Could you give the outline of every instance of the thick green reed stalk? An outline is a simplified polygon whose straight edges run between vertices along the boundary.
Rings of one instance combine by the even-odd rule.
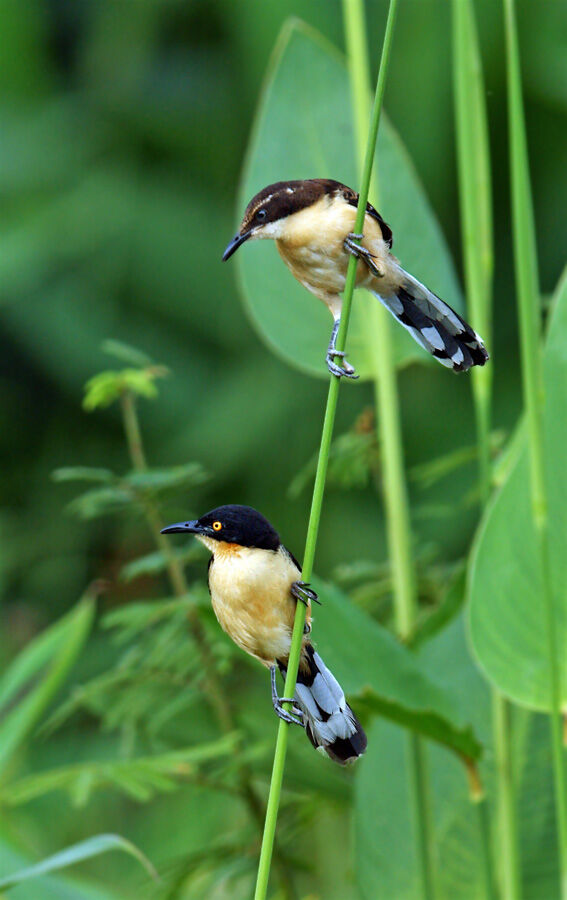
[[[340,379],[334,375],[330,382],[307,533],[302,573],[302,579],[309,582],[312,573],[332,436],[339,391]],[[280,719],[277,738],[254,900],[265,900],[267,892],[287,746],[288,725]],[[367,146],[354,233],[362,233],[369,188],[393,32],[395,16],[398,0],[390,0],[389,10],[385,33]],[[305,619],[305,606],[298,602],[296,612],[284,691],[284,697],[294,697]],[[341,322],[337,338],[337,349],[344,351],[356,274],[357,260],[350,257],[343,299]]]
[[[405,474],[399,398],[392,346],[390,315],[376,302],[370,308],[376,408],[383,467],[383,491],[389,554],[391,562],[396,626],[401,639],[409,638],[414,627],[417,601],[416,581],[411,546],[411,527]],[[423,900],[432,900],[435,896],[434,867],[434,842],[425,744],[419,736],[410,733],[407,737],[408,766],[411,777],[411,794],[414,813]],[[359,160],[362,160],[366,125],[369,113],[369,70],[363,0],[343,0],[343,6],[348,62],[354,111],[356,139]]]
[[[453,73],[462,241],[467,302],[470,318],[490,348],[491,343],[493,252],[493,233],[489,143],[482,69],[472,0],[453,0]],[[511,739],[507,702],[494,687],[492,694],[495,756],[498,775],[498,788],[500,815],[499,830],[499,863],[502,873],[503,897],[507,900],[517,900],[519,887],[518,839],[515,812],[516,808],[511,769]],[[471,371],[476,423],[481,503],[485,505],[489,498],[491,487],[490,434],[493,363]],[[485,895],[492,900],[496,895],[489,827],[490,821],[486,796],[482,794],[477,798],[470,798],[477,804],[482,848]]]
[[[542,610],[548,639],[551,737],[555,785],[562,900],[567,900],[567,796],[560,709],[560,676],[557,653],[558,649],[549,558],[549,526],[545,467],[543,422],[545,397],[543,375],[541,331],[541,300],[539,291],[535,228],[531,192],[521,82],[520,62],[513,0],[503,0],[505,27],[513,235],[521,349],[523,390],[528,432],[532,510],[542,579]]]

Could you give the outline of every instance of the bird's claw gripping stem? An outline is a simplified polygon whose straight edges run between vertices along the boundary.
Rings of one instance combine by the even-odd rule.
[[[327,367],[330,373],[338,377],[347,377],[355,380],[359,377],[356,373],[355,369],[351,364],[346,361],[345,352],[336,349],[336,339],[340,323],[340,318],[335,321],[328,347],[326,357],[326,361]],[[339,357],[342,362],[342,367],[338,365],[334,362],[334,357]]]
[[[363,240],[364,234],[349,233],[344,240],[343,245],[346,251],[357,258],[363,260],[374,276],[379,277],[384,277],[385,273],[382,267],[375,262],[376,257],[366,248],[359,245],[357,241]]]
[[[292,713],[282,708],[282,704],[286,702],[293,703],[293,699],[287,698],[280,698],[277,693],[276,678],[276,666],[270,667],[271,679],[271,688],[273,708],[279,718],[289,724],[295,724],[303,727],[303,715],[300,709],[292,705]]]
[[[310,586],[310,584],[302,581],[296,581],[291,586],[290,590],[292,597],[301,602],[307,607],[310,601],[312,603],[314,602],[320,604],[320,602],[316,593]]]

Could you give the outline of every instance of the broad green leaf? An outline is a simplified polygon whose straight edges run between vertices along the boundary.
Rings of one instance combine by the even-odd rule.
[[[269,183],[281,180],[316,177],[331,177],[356,188],[357,183],[350,87],[342,56],[315,31],[294,19],[283,28],[268,72],[253,131],[239,199],[239,217],[253,195]],[[313,375],[327,376],[324,357],[333,320],[323,304],[298,284],[282,262],[271,241],[246,244],[227,265],[237,264],[245,301],[253,322],[266,343],[289,363]],[[401,140],[384,115],[377,145],[377,165],[382,214],[394,231],[394,251],[407,269],[453,306],[462,307],[460,291],[444,239]],[[348,339],[349,356],[364,379],[372,372],[367,343],[369,304],[379,302],[366,293],[356,293]],[[428,361],[428,357],[400,327],[395,329],[396,362],[401,365],[413,360]]]
[[[124,900],[124,895],[117,885],[113,888],[101,885],[96,886],[91,882],[87,884],[78,880],[76,873],[54,872],[28,882],[23,882],[6,896],[17,898],[17,900],[72,900]],[[29,857],[14,846],[14,838],[3,833],[0,836],[0,858],[2,862],[2,876],[6,878],[6,873],[11,871],[15,873],[28,868],[33,864]]]
[[[182,782],[197,777],[201,767],[205,767],[210,775],[211,765],[214,761],[232,756],[238,737],[232,733],[215,742],[200,744],[184,749],[160,755],[137,758],[86,762],[33,774],[0,789],[1,802],[9,806],[23,804],[56,790],[66,791],[77,806],[85,806],[94,791],[109,787],[119,791],[139,802],[146,802],[158,793],[171,791],[180,786]]]
[[[537,557],[537,544],[531,513],[529,463],[524,431],[522,431],[523,448],[488,511],[481,526],[473,554],[470,575],[470,631],[474,650],[486,675],[504,694],[533,709],[550,710],[549,673],[549,646],[546,632],[541,580]],[[548,489],[551,573],[557,641],[557,664],[561,678],[560,693],[562,705],[567,707],[567,604],[565,589],[567,582],[567,480],[565,476],[565,425],[567,414],[567,276],[563,276],[558,288],[544,355],[545,402],[544,416],[546,477]]]
[[[2,705],[6,707],[8,703],[18,697],[16,704],[5,714],[0,725],[0,775],[4,771],[15,753],[39,722],[83,648],[91,628],[95,611],[95,601],[93,596],[87,594],[70,613],[29,644],[14,661],[4,675],[0,683],[0,696]],[[22,697],[18,696],[22,691],[26,691]]]
[[[471,727],[467,712],[438,681],[433,681],[421,666],[417,656],[398,642],[392,635],[361,610],[353,606],[336,587],[313,580],[323,606],[315,611],[313,636],[321,654],[347,693],[357,694],[356,709],[383,716],[448,747],[461,756],[473,759],[480,758],[482,748]]]
[[[355,815],[357,864],[356,871],[362,900],[422,900],[423,896],[416,840],[407,736],[390,722],[375,721],[370,729],[368,750],[360,763],[360,770],[356,785]],[[438,868],[437,900],[476,900],[481,897],[479,843],[476,822],[476,812],[468,800],[464,770],[457,760],[441,748],[427,744],[424,751],[435,812],[433,814],[435,851],[443,862]]]
[[[363,900],[422,900],[423,895],[415,846],[415,826],[410,789],[411,779],[407,742],[401,730],[386,722],[375,722],[370,728],[367,752],[359,764],[359,774],[355,786],[356,869],[360,893]],[[554,816],[552,775],[547,721],[524,710],[515,710],[513,752],[519,799],[518,820],[522,845],[523,899],[532,900],[557,896],[557,864],[553,831]],[[467,783],[462,766],[443,748],[427,743],[426,756],[428,766],[434,840],[437,858],[436,900],[476,900],[487,896],[482,884],[482,870],[477,809],[469,800]],[[473,664],[466,642],[462,616],[418,651],[419,662],[432,679],[450,680],[451,691],[465,708],[477,731],[488,744],[487,759],[481,766],[481,775],[488,797],[492,831],[494,864],[498,873],[497,815],[495,802],[496,773],[492,767],[490,698],[488,686]]]
[[[547,716],[533,714],[524,710],[518,710],[516,718],[520,720],[514,734],[516,774],[519,787],[517,818],[519,826],[520,856],[522,863],[523,900],[561,897],[559,862],[556,850],[557,843],[556,812],[552,759],[549,737],[549,720]]]
[[[413,811],[410,758],[407,736],[388,722],[375,722],[369,731],[368,749],[360,764],[360,772],[355,787],[356,872],[361,896],[365,900],[422,900],[423,895],[416,844],[416,823]],[[437,867],[436,900],[477,900],[482,897],[478,831],[475,808],[469,802],[467,779],[463,766],[443,748],[426,742],[424,749],[429,779],[434,839],[437,857],[443,863]],[[455,703],[466,712],[476,731],[486,741],[490,736],[490,711],[488,687],[474,666],[466,646],[462,616],[415,653],[423,673],[435,683],[447,685]],[[483,780],[492,774],[484,762],[481,768]]]
[[[75,844],[44,859],[37,863],[0,880],[0,889],[7,890],[27,880],[39,877],[95,857],[112,850],[118,850],[134,857],[146,870],[153,879],[157,879],[158,875],[150,861],[133,843],[118,835],[112,834],[101,834]]]

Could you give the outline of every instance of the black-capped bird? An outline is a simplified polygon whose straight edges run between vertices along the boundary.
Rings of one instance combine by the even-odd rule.
[[[192,533],[212,552],[207,575],[213,608],[220,625],[236,644],[270,669],[273,705],[277,714],[287,722],[302,725],[313,745],[324,750],[332,759],[341,764],[352,762],[364,752],[367,742],[366,736],[357,718],[347,703],[342,689],[310,642],[311,624],[311,602],[317,599],[316,594],[301,579],[301,567],[281,542],[277,533],[265,517],[251,507],[239,505],[227,505],[212,510],[196,520],[178,523],[163,529],[162,533]],[[276,667],[285,676],[289,654],[297,600],[306,604],[306,619],[293,709],[290,714],[282,706],[284,698],[278,697],[276,686]]]
[[[354,369],[336,349],[336,338],[340,322],[342,297],[350,253],[359,258],[356,277],[357,286],[366,288],[378,298],[419,344],[437,358],[441,364],[459,373],[475,365],[484,365],[489,357],[482,340],[469,324],[448,305],[404,269],[391,251],[393,241],[391,229],[371,204],[367,204],[362,235],[353,234],[359,196],[355,191],[337,181],[326,179],[309,179],[274,183],[264,188],[248,204],[238,232],[224,252],[223,260],[227,260],[248,239],[274,239],[281,257],[299,282],[327,305],[335,320],[325,361],[329,371],[338,376],[356,377]],[[334,363],[334,357],[342,358],[342,367]]]

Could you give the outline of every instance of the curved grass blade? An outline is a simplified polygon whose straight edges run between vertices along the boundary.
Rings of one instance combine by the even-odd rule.
[[[112,834],[102,834],[70,846],[52,855],[33,865],[20,870],[7,877],[0,879],[0,890],[8,890],[25,881],[36,878],[66,868],[110,851],[120,851],[128,854],[137,860],[143,867],[153,880],[159,880],[158,874],[150,861],[133,843],[118,835]]]
[[[93,594],[86,594],[72,611],[29,644],[25,648],[8,669],[0,681],[0,709],[5,711],[0,727],[0,777],[4,772],[14,754],[38,723],[78,657],[86,641],[94,619],[95,601]],[[20,700],[19,693],[26,690],[25,695]],[[9,706],[17,698],[16,706]]]

